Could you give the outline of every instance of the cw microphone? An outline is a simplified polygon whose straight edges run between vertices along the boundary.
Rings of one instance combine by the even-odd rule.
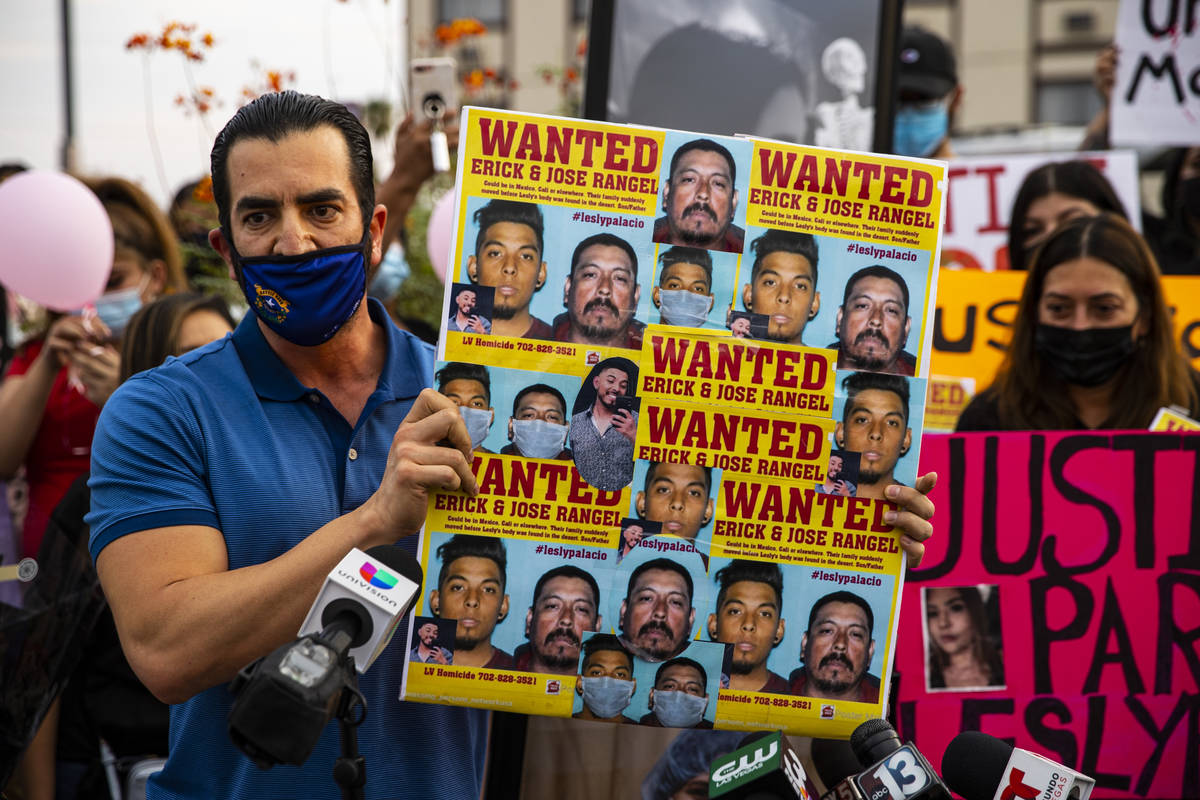
[[[809,796],[806,787],[806,774],[798,755],[788,739],[781,731],[769,732],[757,732],[744,737],[736,750],[713,760],[710,767],[710,779],[708,797],[723,800],[808,800]]]
[[[1094,779],[1031,752],[1018,748],[982,732],[970,731],[958,734],[948,745],[943,761],[946,782],[954,791],[969,800],[1088,800],[1095,785]]]
[[[396,627],[415,602],[423,575],[419,563],[401,547],[384,545],[365,552],[353,548],[328,577],[300,630],[300,637],[244,668],[229,686],[235,697],[228,717],[228,732],[234,744],[264,769],[279,763],[301,765],[307,760],[329,721],[336,714],[348,724],[358,725],[366,715],[366,703],[357,690],[355,671],[364,672],[388,643]],[[347,719],[355,704],[364,708],[356,722]]]
[[[871,765],[847,781],[851,786],[835,796],[847,800],[951,800],[950,792],[929,763],[912,743],[901,744],[896,731],[885,719],[871,719],[858,726],[851,735],[850,744],[860,764]]]

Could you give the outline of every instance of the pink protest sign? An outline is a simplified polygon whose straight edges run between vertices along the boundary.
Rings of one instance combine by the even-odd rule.
[[[938,767],[948,742],[961,730],[983,730],[1096,778],[1095,798],[1200,798],[1200,434],[1049,432],[925,436],[920,471],[937,470],[935,534],[920,570],[910,572],[904,590],[896,656],[898,728]]]

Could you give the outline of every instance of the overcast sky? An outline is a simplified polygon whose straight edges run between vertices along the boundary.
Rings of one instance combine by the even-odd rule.
[[[207,173],[212,137],[239,105],[242,87],[261,82],[267,69],[296,72],[295,88],[350,102],[382,97],[396,103],[399,99],[400,63],[404,63],[402,28],[403,0],[98,0],[72,0],[76,160],[81,173],[115,174],[134,179],[163,203],[181,183]],[[19,160],[37,168],[59,169],[64,130],[60,12],[58,0],[0,0],[0,108],[0,162]],[[153,36],[172,20],[198,24],[197,34],[211,30],[216,40],[203,63],[190,64],[196,85],[212,87],[223,104],[208,114],[207,126],[194,115],[189,117],[173,103],[176,95],[188,93],[188,82],[180,52],[155,52],[148,58],[123,46],[132,35],[145,31]],[[152,118],[166,172],[166,187],[158,175],[148,133],[146,67],[150,78]]]

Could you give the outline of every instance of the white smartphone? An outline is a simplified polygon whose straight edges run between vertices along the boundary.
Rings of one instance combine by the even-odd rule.
[[[431,119],[441,118],[446,112],[457,112],[459,102],[457,69],[455,59],[448,57],[414,58],[410,64],[410,108],[414,114],[422,114]]]

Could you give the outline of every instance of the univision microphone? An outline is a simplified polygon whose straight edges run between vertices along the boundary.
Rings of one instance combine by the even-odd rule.
[[[808,800],[809,795],[805,787],[806,774],[798,755],[788,739],[780,731],[752,733],[743,738],[737,750],[713,760],[710,767],[710,779],[708,797],[723,800]]]
[[[353,548],[329,575],[300,630],[300,637],[244,668],[229,686],[235,697],[228,719],[229,735],[234,744],[264,770],[275,764],[301,765],[307,760],[323,731],[349,692],[366,713],[364,700],[357,692],[355,670],[362,673],[373,663],[419,595],[423,572],[416,559],[397,545],[382,545],[365,552]]]
[[[932,767],[912,743],[902,744],[895,730],[885,719],[871,719],[858,726],[851,735],[850,745],[860,764],[871,765],[833,787],[825,796],[846,800],[951,800],[950,792]]]
[[[946,784],[967,800],[1088,800],[1095,785],[1094,779],[1031,752],[1018,748],[982,732],[970,731],[958,734],[948,745],[943,761]]]

